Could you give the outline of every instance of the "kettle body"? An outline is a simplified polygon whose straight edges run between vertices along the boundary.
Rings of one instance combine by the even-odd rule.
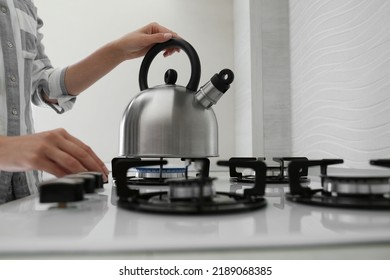
[[[134,97],[124,111],[120,127],[120,156],[128,157],[151,158],[193,158],[214,157],[218,156],[218,127],[216,115],[211,108],[229,87],[233,79],[233,74],[230,70],[226,69],[217,74],[206,84],[198,90],[200,75],[200,62],[197,53],[189,43],[181,39],[172,39],[164,43],[157,44],[148,51],[142,62],[139,75],[139,81],[141,92]],[[187,87],[176,85],[177,73],[171,69],[165,73],[165,84],[149,88],[147,81],[147,76],[150,65],[155,56],[163,50],[172,47],[177,47],[185,51],[191,61],[191,76]]]
[[[194,94],[184,87],[175,85],[161,86],[143,91],[136,96],[130,103],[125,111],[121,126],[121,135],[120,152],[122,156],[159,158],[159,157],[170,158],[189,158],[212,157],[218,156],[218,126],[216,117],[212,108],[206,110],[196,102],[194,100]]]

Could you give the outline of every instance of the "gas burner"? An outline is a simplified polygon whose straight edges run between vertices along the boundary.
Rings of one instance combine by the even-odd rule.
[[[275,157],[272,159],[280,165],[276,166],[267,166],[266,179],[266,184],[285,184],[289,183],[289,179],[287,175],[287,163],[296,160],[308,160],[304,157]],[[231,181],[235,182],[244,183],[248,182],[253,183],[256,177],[253,174],[245,175],[243,173],[237,172],[236,168],[231,165],[229,169],[230,173]],[[231,162],[241,162],[261,160],[263,161],[267,160],[265,158],[243,157],[233,157],[228,160]],[[300,179],[302,183],[309,183],[309,179],[307,177],[307,169],[303,169],[301,173]]]
[[[290,163],[288,169],[290,180],[290,193],[287,194],[287,199],[291,201],[307,204],[323,206],[346,208],[373,209],[385,209],[390,210],[390,176],[364,176],[360,175],[356,176],[330,175],[326,174],[328,165],[344,163],[342,159],[325,159],[323,160],[306,160],[294,161]],[[321,166],[321,189],[313,189],[302,186],[299,179],[300,175],[300,170],[309,168],[313,166]],[[376,160],[369,162],[373,165],[386,167],[390,167],[390,160]]]
[[[137,174],[136,172],[136,177],[146,179],[167,179],[180,178],[184,178],[187,171],[186,168],[164,168],[156,167],[158,168],[148,167],[138,167],[137,169],[136,167]]]
[[[390,194],[390,186],[389,181],[390,177],[379,177],[375,176],[371,177],[361,176],[354,177],[348,176],[323,176],[323,191],[331,195],[338,196],[364,196],[368,195],[373,196],[377,195],[381,196],[385,194]]]
[[[256,175],[257,175],[252,188],[245,189],[243,194],[239,194],[227,192],[215,192],[212,182],[216,179],[208,177],[209,164],[209,160],[204,158],[190,160],[200,164],[199,177],[193,178],[168,179],[164,181],[169,185],[168,191],[148,192],[142,193],[142,190],[128,185],[127,172],[130,168],[134,168],[142,166],[160,166],[165,165],[168,161],[156,160],[135,160],[124,158],[118,158],[113,160],[113,175],[117,189],[118,202],[117,205],[123,208],[139,211],[159,213],[182,214],[210,214],[240,212],[262,208],[266,205],[266,201],[263,197],[265,192],[265,180],[266,166],[264,162],[259,160],[240,163],[225,161],[220,161],[216,163],[221,166],[249,168],[253,169]]]
[[[166,179],[181,178],[185,178],[187,173],[188,172],[186,168],[173,168],[151,167],[146,168],[136,167],[136,176],[129,176],[127,183],[133,185],[145,185],[160,186],[167,185]]]
[[[184,167],[163,167],[163,164],[158,164],[158,167],[150,166],[144,168],[142,164],[143,160],[140,158],[133,158],[120,157],[112,159],[112,163],[113,177],[115,181],[116,175],[116,166],[117,162],[128,162],[135,166],[135,176],[127,176],[127,185],[136,185],[159,186],[167,186],[168,184],[167,180],[171,179],[180,178],[189,178],[188,171],[189,164]],[[209,170],[209,159],[196,159],[196,161],[203,161],[205,176],[208,176]],[[163,159],[160,159],[159,163],[164,162]],[[191,163],[191,158],[187,160]],[[182,159],[183,161],[188,159]]]

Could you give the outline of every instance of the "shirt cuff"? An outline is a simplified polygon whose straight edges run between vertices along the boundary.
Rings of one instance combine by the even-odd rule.
[[[47,107],[48,106],[55,110],[57,113],[61,114],[71,109],[75,103],[77,97],[69,95],[65,85],[65,75],[67,68],[57,68],[52,71],[48,77],[48,81],[42,85],[38,87],[37,91],[34,95],[32,100],[35,105]],[[48,98],[57,100],[58,104],[49,103],[44,100],[41,95],[42,92],[47,95]]]

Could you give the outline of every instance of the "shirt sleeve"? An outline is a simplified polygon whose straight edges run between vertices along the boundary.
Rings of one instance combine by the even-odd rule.
[[[51,107],[58,113],[63,113],[71,109],[76,101],[76,97],[69,95],[65,85],[65,73],[67,68],[53,68],[50,60],[45,53],[44,47],[42,43],[43,34],[38,31],[43,25],[42,19],[38,18],[37,21],[37,41],[36,50],[37,52],[33,62],[32,77],[32,100],[33,104],[43,107]],[[59,104],[54,104],[46,103],[42,97],[42,93],[46,94],[51,99],[56,99]]]

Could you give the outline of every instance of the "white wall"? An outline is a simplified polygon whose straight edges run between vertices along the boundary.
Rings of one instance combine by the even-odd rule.
[[[343,158],[347,167],[366,168],[370,159],[390,157],[390,0],[314,1],[290,0],[292,90],[292,129],[293,151],[295,155],[305,155],[311,158]]]
[[[201,85],[210,79],[212,75],[226,67],[233,69],[233,21],[232,0],[145,0],[141,1],[131,0],[116,0],[112,1],[92,0],[35,0],[38,11],[45,24],[43,29],[46,51],[55,66],[65,66],[76,62],[107,42],[155,20],[177,32],[194,46],[198,53],[202,64]],[[62,127],[92,147],[103,160],[108,162],[118,154],[119,126],[123,111],[133,96],[139,92],[138,81],[138,73],[141,59],[125,62],[85,92],[79,97],[73,110],[63,115],[57,115],[49,109],[35,108],[34,113],[37,131],[42,131]],[[220,157],[225,158],[234,155],[234,116],[233,112],[234,92],[233,87],[219,102],[214,108],[218,118],[220,139],[219,143]],[[169,59],[155,58],[149,74],[149,86],[163,83],[163,76],[167,68],[175,68],[179,74],[178,84],[186,85],[190,75],[190,64],[183,52]]]

